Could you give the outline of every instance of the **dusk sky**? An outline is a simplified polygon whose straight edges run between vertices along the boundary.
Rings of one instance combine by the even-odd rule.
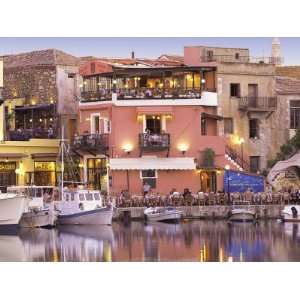
[[[103,57],[129,57],[132,50],[136,52],[136,57],[147,57],[152,58],[157,57],[161,54],[165,53],[172,54],[183,54],[183,47],[186,45],[205,45],[214,46],[233,47],[250,48],[250,56],[270,56],[271,52],[271,44],[272,38],[228,38],[224,37],[218,38],[153,38],[127,38],[123,37],[117,38],[36,38],[0,38],[0,55],[17,53],[50,48],[56,48],[77,56],[90,56],[88,55]],[[280,38],[283,57],[285,65],[300,64],[300,38]]]

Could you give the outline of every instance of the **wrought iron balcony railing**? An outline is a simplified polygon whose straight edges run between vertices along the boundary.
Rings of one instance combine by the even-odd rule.
[[[277,107],[277,97],[241,97],[239,100],[239,108],[240,110],[253,111],[275,111]]]
[[[78,150],[86,151],[86,152],[105,153],[109,148],[109,135],[107,134],[85,134],[83,135],[75,136],[73,140],[73,149]]]
[[[170,145],[170,134],[165,133],[161,134],[154,134],[142,133],[140,134],[139,135],[139,145],[141,150],[152,151],[160,151],[164,150],[169,149]]]

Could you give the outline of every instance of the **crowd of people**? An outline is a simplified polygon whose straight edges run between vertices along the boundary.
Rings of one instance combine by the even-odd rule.
[[[199,191],[195,193],[191,192],[187,187],[181,193],[174,188],[167,194],[161,194],[153,191],[151,187],[148,183],[145,183],[143,187],[143,195],[131,195],[126,191],[124,191],[114,199],[116,207],[134,207],[157,206],[194,206],[217,205],[247,204],[254,205],[288,204],[300,204],[300,190],[290,188],[275,192],[267,186],[264,192],[255,192],[248,188],[243,192],[238,192],[228,193],[223,191],[213,192],[207,192]]]

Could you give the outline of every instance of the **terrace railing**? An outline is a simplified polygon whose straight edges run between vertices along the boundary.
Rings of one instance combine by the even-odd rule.
[[[275,111],[277,107],[277,97],[250,97],[246,96],[248,97],[241,97],[239,100],[239,108],[240,110],[244,110],[251,111],[251,110],[256,111]]]
[[[279,57],[256,57],[246,56],[226,55],[216,55],[208,56],[210,55],[206,56],[202,56],[201,59],[202,62],[208,62],[229,63],[246,63],[267,64],[280,64],[283,62],[283,58]]]
[[[85,134],[83,135],[75,136],[73,140],[73,149],[78,150],[80,150],[90,152],[90,151],[98,153],[105,153],[109,148],[109,135],[107,134]]]
[[[164,100],[173,99],[200,99],[202,91],[212,92],[216,92],[216,89],[209,89],[191,88],[187,89],[179,88],[171,88],[167,89],[159,88],[144,88],[124,89],[120,89],[118,88],[114,90],[110,90],[91,92],[81,92],[81,102],[102,101],[112,101],[112,95],[114,92],[117,96],[117,100],[138,100],[142,99],[146,100],[149,99],[153,100],[157,100],[166,99]]]
[[[58,137],[57,134],[57,132],[55,130],[51,131],[44,129],[40,129],[36,128],[38,129],[28,129],[10,130],[8,133],[8,140],[15,141],[27,141],[33,138],[38,139],[53,139]]]

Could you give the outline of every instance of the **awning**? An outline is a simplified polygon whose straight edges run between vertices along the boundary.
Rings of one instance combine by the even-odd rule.
[[[162,106],[160,107],[138,107],[136,110],[138,115],[173,115],[173,108],[169,106]]]
[[[167,158],[145,157],[141,158],[114,158],[110,159],[110,169],[113,170],[171,170],[192,170],[196,169],[196,165],[193,157],[189,157],[179,158]]]
[[[33,153],[35,154],[31,154],[32,159],[45,158],[56,158],[58,155],[58,153]]]
[[[222,116],[206,113],[202,113],[201,116],[203,118],[208,118],[216,120],[223,120],[223,117]]]
[[[54,104],[42,104],[38,105],[31,105],[19,107],[15,107],[14,111],[20,111],[37,110],[50,110],[54,108]]]
[[[19,158],[23,158],[27,157],[27,155],[23,153],[0,153],[0,159],[5,159],[14,158],[18,159]]]

